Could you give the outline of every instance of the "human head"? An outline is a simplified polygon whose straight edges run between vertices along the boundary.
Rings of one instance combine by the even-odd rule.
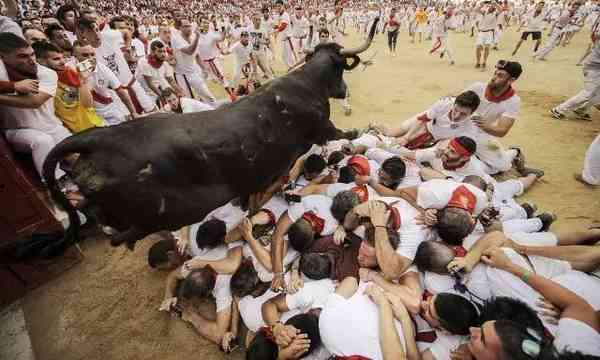
[[[251,19],[254,28],[259,28],[261,24],[262,19],[259,13],[254,13]]]
[[[175,22],[175,28],[176,28],[181,31],[182,35],[186,36],[187,38],[192,32],[192,25],[188,18],[178,18]]]
[[[302,7],[303,6],[296,6],[295,9],[295,14],[297,18],[301,18],[304,14],[304,11]]]
[[[58,24],[52,24],[47,27],[45,32],[49,40],[54,44],[63,50],[68,51],[73,50],[73,46],[69,40],[66,30]]]
[[[95,48],[100,47],[101,43],[101,39],[98,27],[96,23],[87,19],[81,18],[78,22],[78,28],[77,37],[80,42],[89,44]]]
[[[66,60],[63,53],[59,48],[52,44],[47,42],[39,42],[32,45],[39,63],[57,72],[65,71]]]
[[[406,166],[404,162],[400,157],[395,156],[387,159],[383,162],[378,172],[379,183],[387,187],[395,189],[405,176],[406,170]]]
[[[375,229],[371,226],[367,226],[365,233],[365,239],[361,243],[358,254],[357,259],[358,263],[360,267],[373,269],[378,267],[377,258],[375,252]],[[398,232],[388,227],[387,230],[388,240],[391,246],[395,250],[399,245],[400,240],[399,237]]]
[[[422,241],[420,244],[415,255],[414,262],[419,271],[423,272],[427,271],[442,274],[448,274],[447,266],[455,257],[455,251],[450,246],[438,241]]]
[[[67,4],[60,7],[59,8],[56,13],[56,17],[61,24],[64,28],[70,31],[75,31],[75,18],[76,16],[75,9],[71,4]]]
[[[179,284],[178,298],[186,299],[188,300],[194,298],[206,298],[210,296],[215,286],[217,273],[209,266],[206,267],[192,270],[183,281]]]
[[[471,233],[475,224],[475,221],[470,213],[466,210],[459,208],[451,207],[447,207],[439,211],[437,216],[438,220],[435,227],[439,237],[446,243],[450,245],[461,245],[464,238]]]
[[[480,103],[480,99],[478,95],[473,91],[469,90],[462,93],[456,97],[454,105],[451,113],[450,120],[455,123],[464,121],[477,109]]]
[[[492,90],[499,91],[507,88],[511,86],[513,82],[517,80],[520,76],[522,72],[522,66],[517,62],[503,60],[499,60],[497,64],[494,74],[488,84],[488,85]]]
[[[314,241],[316,235],[314,230],[310,222],[304,218],[300,218],[290,226],[287,234],[289,241],[291,247],[295,250],[301,253],[307,251],[312,245]]]
[[[28,28],[23,31],[23,34],[26,40],[31,44],[33,44],[39,42],[46,42],[49,40],[48,39],[44,32],[34,28]]]
[[[355,176],[354,182],[358,185],[366,184],[370,179],[370,166],[367,158],[363,156],[359,155],[353,155],[348,161],[347,165],[353,172]]]
[[[323,171],[327,165],[323,157],[317,154],[312,154],[306,158],[303,165],[303,174],[305,178],[309,181],[313,180],[319,176]]]
[[[230,283],[231,291],[234,296],[241,298],[245,296],[250,295],[255,291],[260,282],[258,275],[251,261],[242,261],[241,265],[240,265],[236,271],[232,276]]]
[[[439,294],[431,296],[421,302],[420,316],[427,321],[430,326],[444,330],[455,335],[468,335],[471,327],[478,325],[478,314],[476,306],[462,296],[450,293],[439,293]]]
[[[73,45],[73,54],[79,63],[86,60],[92,60],[95,65],[96,59],[96,51],[91,45],[87,44],[83,44],[79,41],[75,41]]]
[[[167,57],[167,53],[165,45],[160,41],[155,41],[151,43],[150,50],[150,54],[154,57],[159,61],[165,61]]]
[[[333,216],[339,223],[343,224],[346,216],[350,210],[351,210],[360,203],[360,199],[358,195],[352,191],[348,190],[344,190],[335,195],[332,201],[331,212]]]
[[[170,109],[174,112],[181,113],[180,100],[176,93],[175,92],[172,88],[168,87],[169,88],[162,89],[160,96],[162,101],[167,104],[169,105]]]
[[[541,334],[544,334],[544,326],[537,314],[532,308],[522,301],[508,297],[495,297],[485,302],[483,305],[480,317],[482,323],[493,320],[504,319],[514,321],[532,329]]]
[[[284,10],[283,2],[284,1],[278,0],[275,3],[274,8],[273,8],[276,13],[282,13]]]
[[[129,31],[129,27],[125,18],[120,16],[118,16],[112,18],[109,23],[110,28],[114,30],[125,31]]]
[[[223,244],[224,244],[224,241],[226,233],[226,227],[225,223],[221,220],[217,219],[212,219],[205,222],[199,226],[196,235],[196,243],[199,249],[211,249]]]
[[[176,249],[175,242],[171,240],[160,240],[151,246],[148,252],[148,265],[152,268],[162,270],[172,270],[181,264],[181,258],[178,254]]]
[[[332,257],[327,253],[306,252],[302,254],[300,258],[299,271],[303,274],[310,279],[315,280],[319,280],[329,278],[331,278],[333,275],[332,271],[333,261]]]
[[[169,26],[167,25],[161,25],[159,28],[159,36],[160,40],[166,44],[170,44],[171,42],[171,30]]]
[[[476,143],[470,138],[465,136],[461,136],[450,140],[448,144],[445,149],[443,149],[441,156],[442,163],[445,165],[458,164],[462,164],[468,162],[476,150]]]

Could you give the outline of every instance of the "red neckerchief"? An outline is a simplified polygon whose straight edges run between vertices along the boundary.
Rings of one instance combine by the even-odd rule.
[[[467,254],[467,250],[461,245],[459,246],[453,246],[451,247],[455,253],[455,257],[462,257],[464,258]]]
[[[275,343],[275,340],[271,327],[265,326],[259,329],[257,333],[262,334],[266,338],[271,341]]]
[[[326,221],[319,217],[313,212],[311,211],[307,212],[306,212],[302,215],[302,219],[303,219],[309,222],[315,234],[320,235],[322,232],[324,228],[325,222]]]
[[[454,190],[450,199],[448,203],[447,207],[451,207],[463,209],[467,211],[472,214],[475,208],[476,202],[477,200],[475,195],[463,185],[460,185]]]
[[[397,201],[390,204],[386,204],[387,209],[390,211],[389,226],[391,226],[393,230],[397,231],[400,229],[401,225],[401,217],[399,211],[394,205],[400,201]]]
[[[148,63],[154,68],[158,69],[163,65],[164,61],[159,61],[156,57],[152,55],[148,55],[147,58]]]
[[[498,96],[494,96],[491,91],[489,85],[486,87],[484,96],[488,101],[496,103],[499,103],[508,99],[515,95],[515,91],[511,86],[503,93]]]
[[[453,171],[457,169],[461,168],[467,164],[470,160],[470,158],[465,160],[459,161],[461,160],[454,162],[450,163],[442,160],[442,165],[445,170]]]
[[[369,199],[369,194],[368,189],[366,185],[358,185],[354,187],[349,190],[356,194],[357,194],[359,199],[361,203],[367,202]]]
[[[69,67],[66,67],[64,71],[58,72],[58,80],[59,82],[73,87],[77,87],[77,88],[81,86],[81,82],[79,77],[79,73],[74,69]]]
[[[410,150],[415,150],[424,147],[424,145],[433,140],[433,137],[431,133],[425,128],[426,132],[422,134],[415,138],[405,145],[406,148]]]
[[[10,68],[10,67],[5,65],[6,73],[7,71],[8,78],[10,81],[15,82],[21,81],[27,79],[32,79],[37,80],[37,74],[23,74],[14,69]]]

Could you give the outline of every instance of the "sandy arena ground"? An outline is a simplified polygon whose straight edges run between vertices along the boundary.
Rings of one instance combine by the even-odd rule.
[[[161,301],[166,274],[150,271],[146,263],[147,248],[160,237],[156,234],[138,244],[134,253],[123,248],[111,248],[105,238],[89,238],[81,244],[85,254],[84,261],[60,278],[30,293],[24,300],[24,310],[37,360],[56,359],[66,360],[83,359],[222,359],[227,358],[215,346],[200,338],[190,326],[157,311]],[[600,113],[593,109],[593,121],[553,120],[548,113],[549,109],[579,91],[582,86],[582,68],[574,66],[588,44],[588,31],[577,35],[570,47],[556,49],[545,62],[533,63],[530,58],[532,42],[524,43],[516,59],[522,62],[524,73],[515,85],[523,102],[521,114],[512,131],[503,142],[507,145],[521,145],[529,165],[545,169],[545,178],[522,198],[538,204],[539,208],[556,212],[559,218],[553,229],[568,229],[585,226],[593,221],[600,221],[600,189],[592,189],[573,181],[573,174],[581,168],[586,148],[600,131]],[[474,39],[465,34],[450,34],[456,55],[456,65],[449,66],[447,60],[427,54],[432,42],[409,44],[406,32],[400,34],[398,57],[387,56],[386,39],[380,34],[364,59],[376,51],[375,64],[363,72],[359,68],[345,77],[352,92],[353,115],[345,118],[339,104],[332,104],[334,122],[341,128],[364,127],[372,120],[394,125],[425,109],[441,96],[458,93],[474,81],[488,81],[496,60],[508,58],[519,36],[512,27],[503,37],[500,51],[492,51],[485,73],[474,69]],[[352,35],[344,40],[350,45],[359,44],[358,36]],[[228,358],[241,359],[243,355],[239,352]],[[231,74],[231,59],[226,64]],[[223,97],[224,91],[214,90]]]

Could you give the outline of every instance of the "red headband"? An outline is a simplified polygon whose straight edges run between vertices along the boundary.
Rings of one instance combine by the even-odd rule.
[[[455,138],[451,140],[449,144],[455,152],[464,157],[469,157],[473,154],[461,144],[460,143],[457,139],[458,138]]]
[[[349,159],[347,165],[353,169],[356,173],[358,175],[365,176],[369,176],[370,174],[370,166],[367,158],[360,156],[355,155]]]

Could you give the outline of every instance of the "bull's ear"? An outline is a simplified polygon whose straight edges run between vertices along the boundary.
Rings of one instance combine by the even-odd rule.
[[[360,61],[360,58],[356,55],[349,55],[351,56],[346,56],[344,60],[344,69],[349,71],[354,69],[355,67],[359,65]],[[352,59],[353,60],[352,63],[348,64],[348,59]]]

